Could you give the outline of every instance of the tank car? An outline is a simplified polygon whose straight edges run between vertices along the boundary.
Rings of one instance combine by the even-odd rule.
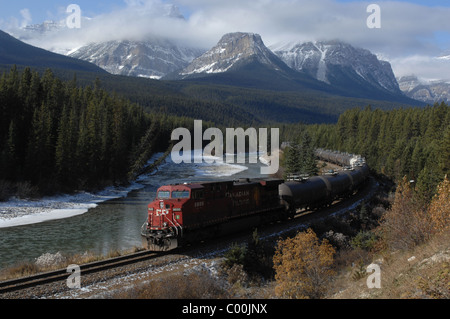
[[[330,188],[328,180],[322,176],[316,176],[300,182],[294,181],[285,182],[279,186],[279,194],[283,204],[286,206],[289,211],[295,211],[296,209],[307,208],[315,208],[324,205],[329,201],[330,195]]]

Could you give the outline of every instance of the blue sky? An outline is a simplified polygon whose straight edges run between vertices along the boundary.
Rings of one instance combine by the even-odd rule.
[[[450,0],[398,0],[394,1],[306,0],[114,0],[70,0],[66,1],[46,0],[0,0],[0,29],[15,35],[20,33],[19,29],[25,25],[41,23],[46,20],[64,21],[68,14],[64,11],[70,3],[79,5],[85,18],[81,29],[51,37],[28,40],[31,44],[55,51],[66,51],[89,42],[95,42],[119,39],[140,39],[152,35],[158,35],[208,48],[214,45],[224,33],[238,31],[259,33],[267,45],[276,45],[283,42],[338,39],[369,50],[390,62],[396,74],[403,75],[414,72],[427,79],[450,78],[450,60],[436,59],[443,55],[450,55]],[[365,10],[370,3],[379,4],[381,11],[381,29],[369,29],[366,24],[369,13]],[[175,4],[179,13],[186,17],[183,21],[167,16],[167,7]]]
[[[395,0],[398,2],[403,2],[407,3],[416,4],[427,6],[437,6],[450,7],[450,2],[447,0]],[[347,0],[337,0],[337,2],[347,3],[356,2],[367,2],[369,1]],[[370,3],[379,3],[383,1],[381,1],[370,1]]]
[[[6,21],[12,18],[15,18],[19,20],[23,19],[21,12],[24,9],[28,9],[31,14],[32,23],[40,23],[46,20],[51,20],[61,18],[64,12],[65,8],[71,4],[78,4],[82,10],[84,15],[93,16],[113,10],[114,8],[125,7],[126,3],[122,0],[112,0],[108,1],[104,0],[99,1],[79,0],[57,1],[59,0],[18,0],[12,1],[0,0],[0,18]]]

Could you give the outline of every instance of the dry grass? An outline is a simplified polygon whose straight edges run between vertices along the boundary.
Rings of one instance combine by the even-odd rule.
[[[179,273],[157,278],[139,286],[127,290],[123,290],[114,294],[110,297],[114,299],[223,299],[231,297],[222,282],[206,272],[194,272],[189,274],[181,274]]]
[[[63,269],[72,264],[82,265],[88,263],[129,254],[141,250],[136,247],[128,251],[122,251],[114,250],[103,256],[90,253],[79,254],[68,256],[62,256],[62,258],[55,259],[54,261],[44,265],[41,265],[35,262],[21,262],[9,267],[0,270],[0,280],[5,281],[5,280],[19,278],[34,275],[39,273]]]
[[[364,264],[360,269],[358,264],[350,269],[345,270],[336,279],[334,283],[334,289],[329,291],[334,294],[330,294],[329,298],[359,299],[364,298],[397,299],[411,299],[415,298],[426,299],[450,299],[450,233],[444,233],[433,237],[431,240],[424,244],[416,247],[410,251],[397,251],[381,257],[379,261],[381,262],[381,289],[376,288],[370,289],[366,285],[367,273],[359,277],[354,275],[367,267],[369,263]]]

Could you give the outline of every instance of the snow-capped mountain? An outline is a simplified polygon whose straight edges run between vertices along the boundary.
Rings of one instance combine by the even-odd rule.
[[[389,63],[378,59],[376,55],[367,50],[356,48],[348,44],[337,41],[321,42],[310,42],[281,47],[273,51],[266,47],[258,34],[237,32],[225,34],[214,47],[194,60],[182,70],[164,77],[165,80],[180,79],[194,79],[214,83],[238,86],[242,86],[274,90],[295,91],[313,90],[332,94],[381,100],[390,100],[407,103],[413,102],[400,90],[391,67]]]
[[[388,62],[379,60],[376,55],[367,50],[353,47],[349,44],[338,41],[328,41],[324,42],[312,42],[288,44],[280,47],[271,47],[275,54],[281,58],[288,66],[298,71],[304,72],[323,82],[336,86],[365,86],[370,85],[377,89],[383,89],[395,94],[401,93],[390,64]]]
[[[250,33],[237,32],[225,34],[213,48],[194,60],[186,67],[177,74],[183,78],[204,74],[208,74],[223,73],[235,69],[244,64],[250,61],[256,61],[275,70],[279,70],[285,66],[279,58],[265,46],[259,34]]]
[[[88,61],[97,65],[109,72],[113,74],[153,78],[159,79],[167,74],[175,71],[187,66],[192,60],[203,53],[203,49],[184,47],[163,39],[153,39],[148,41],[112,41],[101,43],[93,43],[73,51],[69,55],[73,57]]]
[[[432,104],[436,102],[443,102],[450,103],[450,83],[443,81],[433,81],[428,83],[422,82],[414,75],[409,76],[404,76],[398,79],[398,82],[401,90],[408,96],[412,98],[426,102]]]

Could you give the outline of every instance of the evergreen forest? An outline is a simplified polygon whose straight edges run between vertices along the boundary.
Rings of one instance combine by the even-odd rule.
[[[405,177],[410,181],[413,187],[428,200],[434,195],[437,186],[450,172],[450,107],[444,103],[437,103],[432,106],[421,108],[407,108],[385,111],[373,109],[369,106],[363,109],[356,109],[348,110],[341,115],[337,123],[332,125],[311,125],[306,128],[307,132],[312,136],[315,146],[335,150],[348,152],[364,156],[370,168],[375,172],[383,175],[398,183]]]
[[[153,153],[166,150],[169,146],[170,134],[174,127],[189,125],[183,119],[147,113],[139,106],[123,98],[108,93],[102,89],[100,81],[84,87],[77,84],[76,76],[70,81],[63,82],[49,69],[42,74],[27,68],[20,72],[14,67],[8,72],[3,73],[0,79],[0,195],[4,200],[13,193],[29,197],[51,194],[59,191],[70,192],[77,190],[92,190],[111,185],[125,183],[139,172]]]

